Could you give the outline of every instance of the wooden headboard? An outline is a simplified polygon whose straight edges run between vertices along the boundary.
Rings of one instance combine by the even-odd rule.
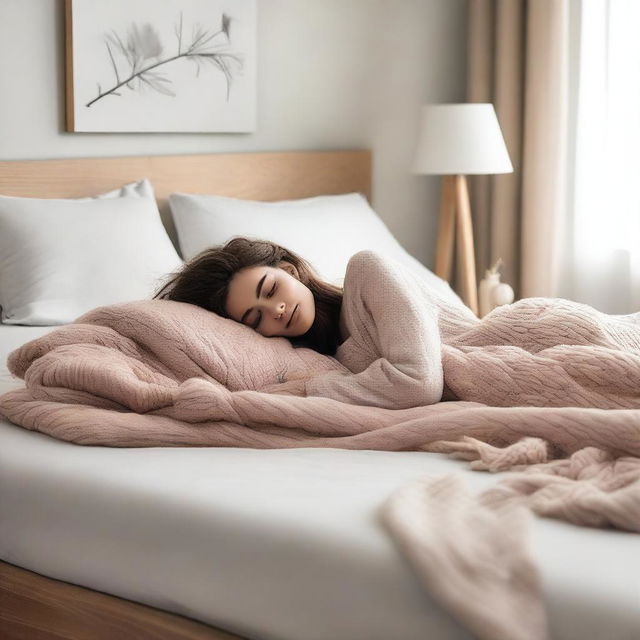
[[[371,152],[367,150],[346,151],[233,153],[229,154],[148,156],[9,161],[0,161],[0,195],[43,198],[69,198],[91,196],[117,188],[127,183],[148,177],[154,187],[163,222],[173,242],[177,245],[175,230],[168,207],[167,197],[173,192],[212,194],[248,199],[267,201],[302,198],[316,195],[359,192],[371,199]]]

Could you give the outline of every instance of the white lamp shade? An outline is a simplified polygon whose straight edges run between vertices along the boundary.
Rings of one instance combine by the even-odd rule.
[[[414,173],[451,175],[462,174],[495,174],[512,172],[513,168],[510,160],[493,105],[489,103],[465,103],[461,104],[433,104],[423,105],[420,130],[413,168]]]

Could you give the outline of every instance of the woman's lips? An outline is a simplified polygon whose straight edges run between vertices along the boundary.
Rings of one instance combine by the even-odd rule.
[[[286,326],[288,329],[292,323],[294,316],[297,310],[299,305],[296,305],[296,306],[293,311]]]

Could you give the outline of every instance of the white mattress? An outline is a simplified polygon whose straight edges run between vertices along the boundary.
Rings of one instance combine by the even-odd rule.
[[[252,638],[287,640],[414,640],[467,639],[471,636],[429,598],[377,520],[377,509],[392,490],[408,480],[428,473],[463,472],[471,489],[479,491],[496,481],[496,476],[466,470],[466,464],[436,454],[325,449],[272,450],[197,448],[115,449],[72,445],[1,421],[0,426],[0,559],[39,573],[179,613]],[[537,518],[532,529],[532,550],[542,574],[553,640],[630,640],[640,638],[640,536],[621,532],[588,529]],[[0,327],[1,393],[23,383],[10,378],[4,367],[8,351],[52,328],[4,326]]]

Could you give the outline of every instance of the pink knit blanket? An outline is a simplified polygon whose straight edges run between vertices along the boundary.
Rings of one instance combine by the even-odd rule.
[[[526,548],[527,522],[531,512],[583,525],[640,531],[640,315],[608,316],[583,305],[563,300],[532,298],[499,308],[480,321],[464,323],[441,344],[445,401],[403,408],[354,404],[319,395],[305,396],[305,381],[326,378],[348,382],[352,373],[337,360],[303,348],[296,349],[284,338],[263,338],[249,328],[190,305],[167,301],[144,301],[99,308],[21,347],[8,356],[8,369],[26,385],[0,396],[0,412],[15,424],[78,444],[126,447],[163,446],[227,446],[261,448],[316,447],[444,452],[469,461],[473,469],[495,472],[511,470],[494,488],[474,498],[465,491],[460,475],[424,479],[401,488],[382,507],[380,517],[433,596],[465,622],[476,636],[489,639],[538,639],[547,637],[539,576]],[[359,331],[378,335],[381,324],[394,322],[395,292],[385,291],[392,298],[389,312],[366,316],[360,302],[345,295],[352,337]],[[401,348],[394,371],[415,358],[419,346],[409,340]],[[405,303],[417,294],[408,281],[396,282]],[[355,340],[353,350],[365,348]]]

